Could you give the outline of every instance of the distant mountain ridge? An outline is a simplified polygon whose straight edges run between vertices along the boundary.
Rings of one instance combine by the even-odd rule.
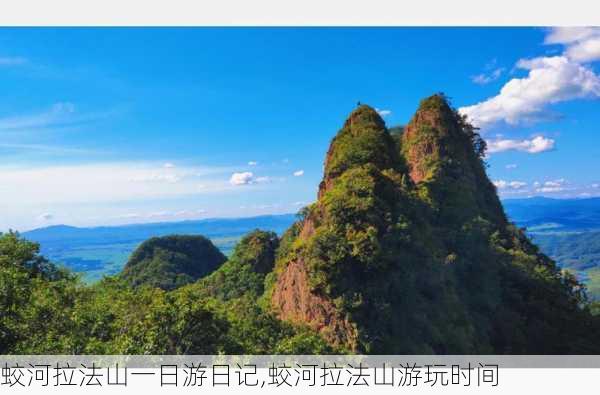
[[[90,280],[97,280],[104,274],[118,273],[135,248],[145,239],[173,234],[200,234],[208,236],[224,253],[229,254],[238,240],[245,234],[257,228],[273,231],[281,235],[298,217],[294,214],[281,214],[239,218],[212,218],[208,219],[92,227],[78,227],[66,225],[54,225],[24,232],[23,237],[40,243],[43,253],[55,261],[81,272]],[[544,197],[533,197],[517,199],[502,199],[502,204],[510,221],[514,221],[518,226],[526,228],[545,253],[557,260],[561,266],[573,269],[585,283],[599,279],[598,283],[590,284],[590,295],[596,299],[600,298],[600,225],[600,198],[557,199]],[[594,271],[588,276],[589,269]]]
[[[282,231],[295,220],[295,214],[288,214],[233,218],[213,218],[172,222],[163,222],[90,227],[79,227],[61,224],[30,230],[22,233],[26,238],[39,242],[48,242],[69,238],[73,241],[84,240],[88,241],[100,237],[128,241],[132,239],[136,240],[141,237],[144,239],[155,236],[160,236],[175,233],[190,234],[201,233],[207,235],[217,236],[234,232],[246,233],[248,229],[257,227],[272,228]]]
[[[563,231],[582,231],[587,230],[600,229],[600,198],[570,199],[556,199],[541,197],[535,197],[524,199],[507,199],[503,201],[503,205],[510,218],[520,226],[528,227],[530,232],[538,232],[540,226],[546,224],[551,224],[554,231],[558,230]]]
[[[21,233],[26,239],[40,243],[42,253],[54,262],[65,265],[75,271],[83,274],[86,280],[93,281],[100,279],[104,275],[112,275],[120,272],[132,252],[144,241],[151,238],[172,235],[202,235],[208,237],[224,254],[229,254],[242,236],[258,228],[281,234],[296,220],[296,214],[282,214],[237,218],[215,218],[174,222],[165,222],[142,224],[132,224],[116,226],[80,227],[57,225],[36,229]]]

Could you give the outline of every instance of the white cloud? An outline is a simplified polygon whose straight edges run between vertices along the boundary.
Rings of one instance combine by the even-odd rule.
[[[391,110],[381,109],[375,108],[376,112],[382,117],[384,117],[389,115],[393,112]]]
[[[503,68],[497,68],[488,73],[483,73],[476,75],[472,76],[471,79],[474,83],[481,85],[484,85],[494,81],[498,79],[504,73],[505,69]]]
[[[299,177],[304,175],[304,170],[297,170],[299,171],[296,171],[292,174],[296,177]]]
[[[558,187],[562,186],[565,182],[566,180],[563,178],[559,179],[550,181],[546,181],[544,184],[545,187]]]
[[[271,180],[268,176],[255,177],[252,172],[236,172],[231,175],[229,183],[236,186],[253,184],[270,182]]]
[[[549,34],[546,36],[545,41],[546,44],[570,44],[581,41],[599,34],[598,30],[600,29],[595,27],[555,27],[550,29]]]
[[[546,181],[543,184],[537,183],[538,189],[537,187],[536,192],[545,193],[554,193],[561,192],[565,190],[565,184],[568,182],[563,178],[558,179]]]
[[[518,165],[516,164],[507,164],[505,167],[505,168],[511,170],[509,169],[514,169],[518,167]]]
[[[233,173],[230,179],[230,183],[233,185],[246,185],[251,183],[253,179],[253,173],[251,172],[243,172],[239,173]]]
[[[256,161],[249,161],[248,164],[250,166],[257,166],[258,164],[258,162]]]
[[[519,189],[523,188],[528,185],[527,184],[526,182],[516,181],[512,181],[498,180],[493,182],[497,189],[501,190],[508,189]]]
[[[0,57],[0,66],[13,66],[22,65],[28,63],[28,59],[21,57]]]
[[[467,115],[470,121],[479,127],[484,128],[499,122],[515,125],[526,122],[534,122],[547,117],[546,107],[550,104],[576,99],[600,97],[600,79],[590,68],[572,61],[565,56],[555,56],[520,60],[517,64],[518,68],[529,70],[528,76],[521,78],[513,78],[502,87],[499,94],[475,105],[459,108],[460,112]]]
[[[38,220],[43,221],[49,221],[53,219],[55,217],[52,214],[48,213],[44,213],[38,216]]]
[[[494,153],[513,150],[531,153],[534,154],[552,150],[555,145],[555,140],[541,136],[537,136],[531,139],[518,140],[514,139],[504,139],[488,140],[487,143],[488,153]]]
[[[590,185],[592,186],[590,187],[595,188],[600,188],[600,184],[596,183]]]
[[[565,55],[572,60],[581,63],[590,62],[600,60],[600,27],[558,27],[551,30],[545,41],[546,44],[562,44],[566,46]]]
[[[566,196],[564,193],[576,191],[584,192],[587,187],[583,188],[570,184],[565,178],[560,178],[558,179],[548,180],[542,183],[538,181],[533,182],[530,188],[528,183],[521,181],[513,181],[499,180],[493,181],[493,183],[501,194],[505,196],[510,195],[518,195],[529,194],[533,195],[538,194],[554,194],[563,193],[559,196]]]
[[[173,168],[177,167],[172,163],[168,162],[164,164],[163,167],[166,168]]]
[[[563,53],[557,56],[522,59],[517,62],[516,68],[528,71],[527,76],[520,78],[513,78],[505,84],[497,95],[474,105],[459,108],[460,112],[467,115],[472,123],[483,129],[500,122],[515,125],[526,122],[534,122],[548,117],[548,108],[551,104],[578,99],[590,98],[595,99],[600,97],[600,78],[586,63],[600,60],[600,27],[587,27],[571,28],[564,27],[551,29],[545,39],[545,44],[560,44],[565,47]],[[484,76],[480,81],[487,82]]]

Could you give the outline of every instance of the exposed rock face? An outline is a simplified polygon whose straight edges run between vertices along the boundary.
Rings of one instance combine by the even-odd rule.
[[[486,175],[484,162],[485,144],[473,128],[448,103],[443,94],[424,99],[409,125],[391,135],[377,111],[363,105],[353,111],[333,140],[327,153],[323,179],[319,187],[317,202],[308,207],[301,222],[290,229],[281,243],[274,271],[275,281],[269,294],[272,309],[281,319],[310,327],[319,332],[330,344],[352,352],[408,354],[479,354],[600,353],[600,344],[590,340],[591,316],[579,307],[582,300],[579,285],[573,278],[563,274],[553,261],[541,254],[522,232],[507,221],[493,185]]]
[[[314,292],[310,288],[305,263],[300,259],[289,263],[280,277],[276,285],[272,300],[275,307],[282,318],[298,323],[305,323],[320,333],[334,346],[347,346],[353,351],[356,347],[356,330],[348,320],[342,317],[332,302],[327,298]]]
[[[495,188],[486,175],[482,160],[485,144],[470,125],[450,107],[443,95],[434,95],[424,100],[410,122],[406,127],[402,137],[402,154],[406,159],[412,181],[428,192],[439,210],[442,218],[461,216],[458,221],[466,221],[479,215],[504,225],[506,221],[501,204],[497,196]]]
[[[320,238],[316,233],[318,228],[338,215],[340,209],[346,213],[351,213],[351,208],[333,207],[331,203],[337,201],[336,195],[341,192],[331,190],[336,186],[344,185],[342,193],[357,198],[361,191],[347,185],[354,180],[352,172],[366,173],[371,183],[365,191],[373,195],[373,188],[381,183],[377,178],[382,177],[381,172],[387,169],[393,171],[397,164],[397,153],[394,143],[378,113],[369,106],[360,106],[349,116],[342,129],[332,141],[325,160],[325,173],[318,192],[318,201],[301,224],[297,244],[314,245]],[[301,255],[285,262],[285,267],[280,274],[272,296],[272,305],[281,318],[287,320],[308,325],[319,332],[333,345],[343,347],[352,351],[359,351],[357,329],[350,321],[346,313],[339,308],[334,301],[335,292],[329,293],[313,284],[310,279],[311,263],[314,259],[304,259]],[[366,229],[356,229],[353,233],[366,235]],[[367,226],[371,233],[375,228]],[[361,248],[357,244],[354,249]]]

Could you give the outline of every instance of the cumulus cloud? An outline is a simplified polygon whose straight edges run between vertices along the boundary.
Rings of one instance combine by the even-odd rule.
[[[600,77],[585,63],[600,60],[600,28],[555,28],[550,30],[545,40],[545,44],[560,44],[565,47],[563,53],[557,56],[520,59],[515,68],[528,71],[524,78],[513,78],[504,85],[498,94],[477,104],[460,108],[460,112],[467,115],[471,122],[485,131],[487,127],[502,122],[512,125],[533,122],[548,118],[548,106],[557,103],[577,99],[600,98]],[[486,78],[481,78],[480,82],[485,82]]]
[[[375,108],[376,112],[382,117],[384,117],[389,115],[393,112],[391,110],[381,109]]]
[[[236,172],[231,175],[229,182],[233,185],[237,186],[254,184],[270,182],[271,180],[269,177],[265,176],[256,177],[252,172]]]
[[[526,182],[516,181],[495,180],[497,181],[493,181],[493,183],[496,187],[496,188],[500,190],[509,189],[519,189],[523,188],[528,185],[527,184]]]
[[[296,177],[299,177],[304,175],[304,170],[297,170],[299,171],[296,171],[292,174]]]
[[[565,190],[565,184],[568,182],[563,178],[559,178],[561,179],[551,180],[547,181],[542,184],[537,182],[536,192],[545,193],[552,193],[561,192]]]
[[[566,46],[565,55],[574,61],[584,63],[600,60],[600,27],[559,27],[551,29],[545,41],[548,44],[562,44]]]
[[[230,183],[233,185],[245,185],[250,184],[253,180],[254,176],[252,172],[242,172],[238,173],[233,173],[230,179]]]
[[[250,166],[254,166],[258,165],[258,162],[256,161],[249,161],[248,164]]]
[[[172,163],[168,162],[164,164],[163,167],[166,168],[173,168],[177,167]]]
[[[513,78],[502,87],[499,94],[475,105],[459,108],[460,113],[467,115],[468,119],[477,126],[484,129],[489,126],[500,122],[504,122],[511,125],[534,122],[547,118],[546,106],[551,104],[575,99],[600,97],[600,79],[590,68],[572,61],[565,56],[555,56],[553,57],[540,57],[532,59],[522,59],[517,63],[517,67],[529,71],[527,76],[523,78]]]
[[[521,140],[515,139],[502,139],[488,140],[487,143],[488,153],[494,153],[513,150],[531,153],[534,154],[552,150],[555,146],[555,140],[541,136],[537,136],[531,139],[525,139]]]

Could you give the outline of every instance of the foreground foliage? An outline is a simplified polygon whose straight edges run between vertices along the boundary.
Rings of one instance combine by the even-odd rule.
[[[231,260],[206,279],[207,286],[199,283],[169,292],[147,284],[134,285],[120,276],[108,277],[88,287],[75,276],[58,268],[39,255],[39,246],[11,232],[0,236],[0,354],[200,354],[325,353],[333,351],[317,334],[304,328],[284,323],[257,305],[260,279],[272,264],[277,238],[273,233],[254,232],[242,240]],[[223,287],[209,288],[207,283],[224,277]]]

